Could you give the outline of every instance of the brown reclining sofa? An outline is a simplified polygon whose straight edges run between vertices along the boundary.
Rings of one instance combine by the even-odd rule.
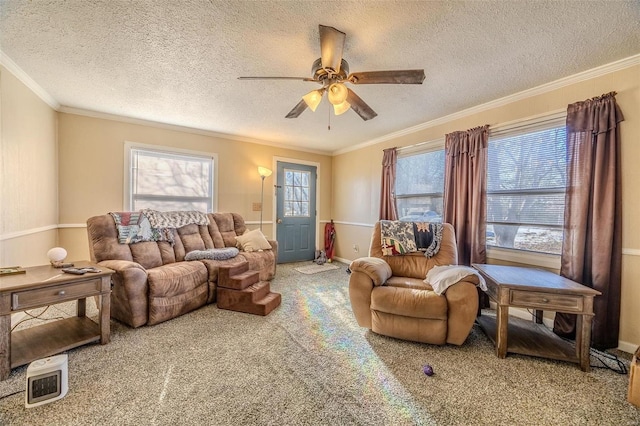
[[[92,217],[87,221],[90,253],[92,261],[116,271],[112,278],[111,317],[133,327],[156,324],[171,319],[215,301],[219,267],[236,265],[248,261],[250,271],[258,271],[261,282],[274,279],[276,269],[277,241],[269,241],[273,249],[249,252],[241,251],[236,257],[225,260],[204,259],[185,262],[185,255],[192,251],[236,246],[236,236],[242,235],[247,229],[243,218],[237,213],[209,213],[209,225],[190,224],[174,230],[174,246],[166,241],[151,241],[123,244],[118,243],[118,230],[111,214]]]

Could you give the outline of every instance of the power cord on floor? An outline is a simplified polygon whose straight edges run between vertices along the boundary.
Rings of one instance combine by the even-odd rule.
[[[628,370],[625,364],[619,357],[614,354],[597,350],[598,349],[590,348],[590,357],[592,357],[599,361],[603,365],[590,365],[591,369],[592,368],[608,369],[618,374],[628,374]],[[561,337],[564,341],[575,345],[575,341],[567,338]],[[605,362],[605,359],[610,360],[614,365],[613,367]],[[535,318],[535,313],[529,309],[526,310]]]
[[[620,360],[618,356],[605,352],[600,351],[590,347],[590,356],[593,357],[602,363],[602,366],[598,365],[589,365],[594,368],[608,369],[618,374],[622,374],[627,375],[628,371],[627,367],[624,362]],[[614,363],[615,367],[612,367],[605,362],[603,358],[609,359]]]
[[[50,307],[51,306],[47,306],[43,311],[36,315],[34,315],[27,311],[22,311],[30,318],[25,318],[17,322],[11,329],[11,331],[12,331],[22,323],[36,319],[43,321],[55,320],[64,319],[63,317],[41,318],[40,318]]]
[[[0,400],[1,400],[8,397],[15,395],[22,392],[25,392],[25,389],[22,389],[6,395],[0,396]]]

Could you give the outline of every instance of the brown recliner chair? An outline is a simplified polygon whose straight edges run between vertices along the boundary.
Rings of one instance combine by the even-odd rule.
[[[418,252],[395,256],[384,256],[382,252],[379,221],[374,227],[369,256],[355,260],[350,265],[351,274],[349,285],[349,291],[352,308],[359,325],[370,329],[376,333],[401,339],[440,345],[447,343],[461,345],[466,339],[474,323],[478,308],[477,276],[471,276],[449,287],[443,295],[436,294],[430,285],[424,282],[427,272],[435,266],[457,265],[457,251],[454,230],[450,224],[444,224],[441,246],[437,254],[427,259],[422,252]]]

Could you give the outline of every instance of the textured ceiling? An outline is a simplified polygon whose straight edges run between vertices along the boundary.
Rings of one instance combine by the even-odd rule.
[[[410,1],[226,1],[22,0],[0,0],[0,49],[62,106],[113,114],[241,136],[306,149],[333,152],[576,73],[640,53],[640,1]],[[320,56],[318,24],[333,26],[347,34],[344,56],[353,71],[425,68],[426,78],[423,85],[363,85],[350,87],[379,114],[367,123],[352,111],[331,118],[331,128],[328,132],[329,105],[325,98],[315,113],[308,110],[295,120],[284,117],[305,93],[318,87],[313,83],[298,81],[238,81],[237,76],[310,76],[312,62]]]

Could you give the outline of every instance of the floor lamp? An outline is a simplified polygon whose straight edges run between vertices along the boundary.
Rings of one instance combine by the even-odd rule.
[[[258,172],[260,176],[262,181],[261,190],[260,216],[260,229],[262,232],[263,212],[263,208],[264,186],[264,181],[266,177],[270,176],[273,172],[269,169],[264,167],[259,166],[258,168]]]

